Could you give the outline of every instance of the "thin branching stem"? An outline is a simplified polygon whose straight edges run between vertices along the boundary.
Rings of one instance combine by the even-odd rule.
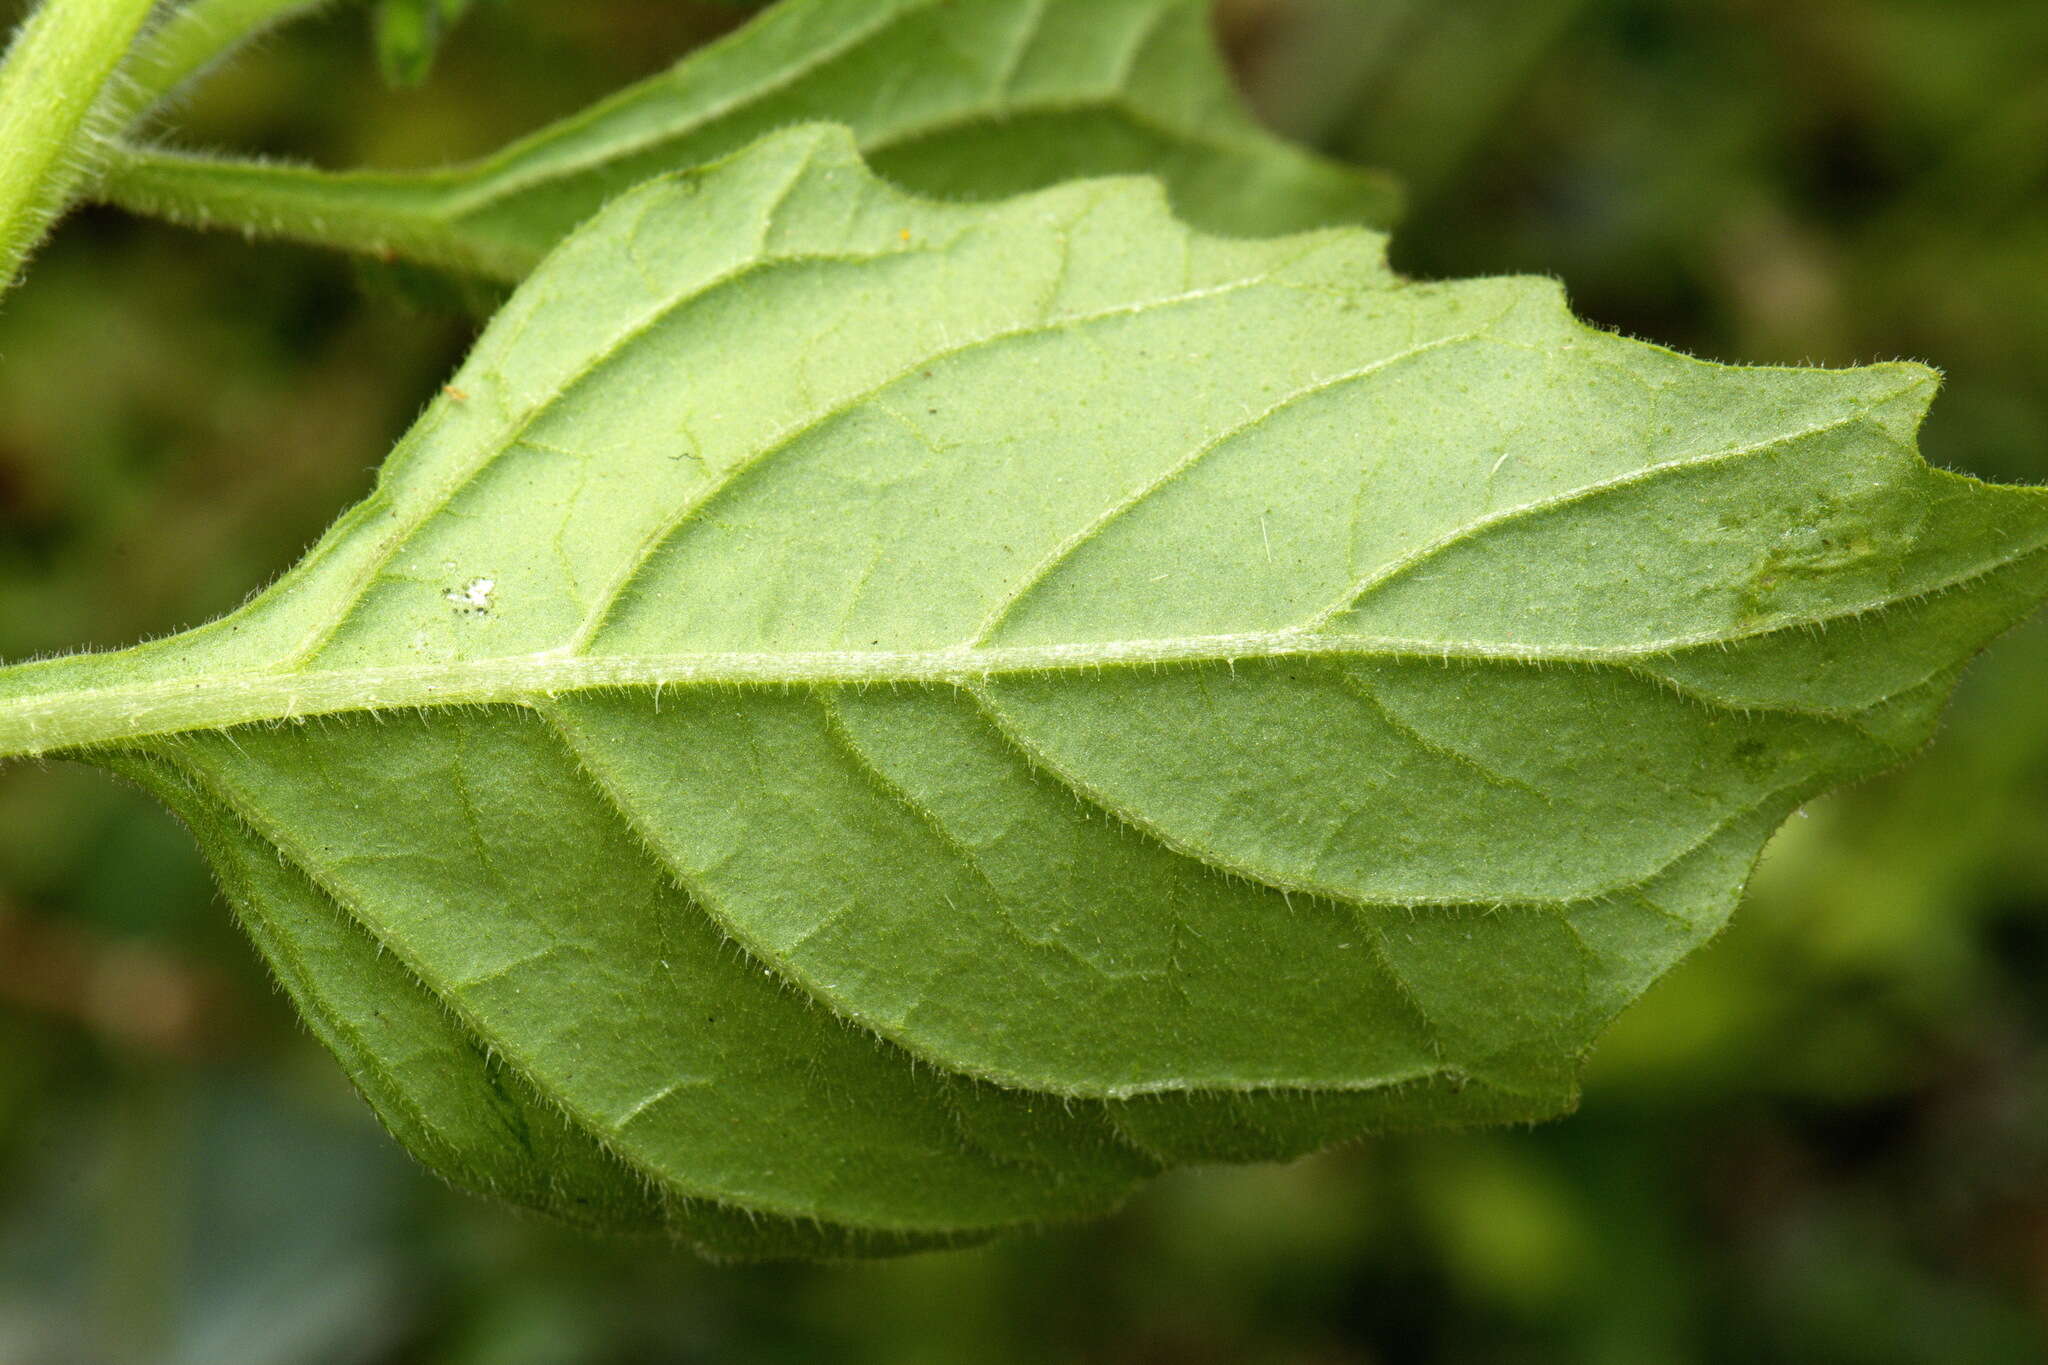
[[[153,8],[153,0],[47,0],[19,28],[0,67],[0,291],[12,285],[32,251],[72,199],[78,183],[88,175],[94,162],[90,149],[97,134],[95,108],[112,81]]]
[[[140,49],[117,88],[109,92],[106,111],[109,126],[126,130],[199,74],[265,32],[336,0],[191,0],[165,22]]]

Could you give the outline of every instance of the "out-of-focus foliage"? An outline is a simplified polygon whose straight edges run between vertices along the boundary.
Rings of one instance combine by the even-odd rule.
[[[1323,226],[1388,225],[1398,214],[1398,192],[1386,173],[1323,159],[1272,135],[1248,114],[1215,47],[1210,0],[786,0],[741,30],[687,54],[671,68],[469,164],[421,171],[325,170],[267,160],[129,146],[110,160],[98,196],[148,217],[314,243],[517,283],[547,251],[607,202],[652,176],[707,164],[793,122],[846,123],[883,179],[938,200],[996,200],[1073,178],[1151,173],[1162,181],[1177,214],[1199,229],[1231,236],[1271,236]]]
[[[1544,1128],[1382,1143],[1286,1167],[1182,1174],[1106,1225],[873,1266],[713,1269],[649,1243],[591,1243],[444,1191],[397,1154],[264,984],[180,833],[143,798],[82,769],[9,770],[0,796],[0,1360],[541,1362],[719,1360],[1232,1362],[1585,1361],[2013,1362],[2042,1356],[2048,1302],[2048,626],[2037,621],[1985,659],[1923,761],[1819,806],[1781,834],[1733,928],[1627,1014],[1596,1055],[1580,1115]],[[2048,10],[2022,0],[1520,0],[1240,0],[1226,28],[1255,98],[1283,128],[1410,177],[1415,206],[1394,255],[1412,273],[1554,272],[1594,320],[1724,360],[1839,362],[1909,356],[1943,365],[1950,383],[1922,440],[1937,462],[2004,479],[2048,476],[2048,74]],[[418,311],[319,253],[188,236],[94,213],[66,224],[0,314],[0,627],[0,656],[130,639],[200,620],[288,561],[346,500],[464,348],[465,319]],[[285,32],[200,97],[189,116],[210,138],[335,164],[425,164],[479,152],[655,68],[744,12],[656,0],[479,5],[418,91],[383,93],[355,11]]]
[[[374,39],[379,66],[388,83],[401,87],[417,86],[426,80],[442,42],[469,7],[471,0],[377,0],[373,10]]]

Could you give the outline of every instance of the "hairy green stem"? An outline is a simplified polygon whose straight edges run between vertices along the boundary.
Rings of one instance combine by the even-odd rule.
[[[445,216],[446,192],[428,175],[333,173],[293,165],[235,160],[124,146],[116,149],[96,192],[103,201],[137,214],[191,227],[237,231],[251,237],[278,238],[390,259],[395,256],[514,283],[535,265],[536,254],[522,246],[493,247],[451,230]]]
[[[46,0],[18,30],[0,67],[0,291],[10,286],[52,222],[70,204],[75,186],[90,172],[93,112],[153,8],[153,0]]]
[[[264,32],[291,19],[335,2],[331,0],[192,0],[163,24],[137,53],[121,84],[109,93],[106,111],[111,126],[125,129],[206,68],[219,61]]]

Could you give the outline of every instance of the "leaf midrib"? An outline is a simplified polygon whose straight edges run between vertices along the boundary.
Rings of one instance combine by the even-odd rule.
[[[1661,639],[1634,646],[1532,646],[1314,632],[1306,629],[1021,646],[951,645],[922,650],[715,651],[627,656],[581,656],[562,649],[484,659],[332,669],[271,668],[120,686],[55,690],[0,701],[0,761],[107,747],[166,735],[354,713],[528,704],[575,692],[640,690],[659,698],[667,688],[914,685],[969,686],[1014,677],[1149,670],[1172,665],[1226,666],[1278,658],[1610,667],[1674,687],[1671,680],[1642,669],[1653,660],[1697,648],[1717,647],[1847,621],[1958,589],[2047,551],[2044,540],[1917,591],[1872,599],[1836,611],[1784,618],[1754,629]],[[1840,719],[1851,713],[1831,708],[1727,703],[1695,689],[1676,688],[1701,704],[1745,713],[1778,712]],[[92,656],[74,656],[24,668],[59,666]]]
[[[1448,548],[1515,519],[1683,469],[1759,452],[1843,423],[1833,422],[1747,446],[1664,462],[1477,519],[1366,577],[1338,602],[1299,625],[1270,631],[1001,646],[982,643],[986,628],[968,641],[916,650],[701,651],[627,655],[581,654],[578,641],[527,654],[433,663],[326,668],[309,665],[305,649],[272,666],[122,686],[53,689],[0,701],[0,760],[98,748],[171,734],[357,712],[528,703],[574,692],[639,689],[659,694],[669,687],[972,685],[1013,677],[1236,663],[1279,658],[1334,658],[1404,662],[1606,666],[1676,688],[1673,681],[1644,667],[1658,658],[1851,621],[1959,589],[2048,551],[2048,537],[2019,542],[1963,573],[1823,612],[1781,616],[1746,629],[1701,632],[1625,645],[1538,645],[1325,632],[1336,614]],[[1731,703],[1696,689],[1676,687],[1701,705],[1744,712],[1765,711],[1843,719],[1865,709]],[[94,655],[20,666],[55,670]],[[1065,558],[1075,546],[1070,539],[1040,569]]]

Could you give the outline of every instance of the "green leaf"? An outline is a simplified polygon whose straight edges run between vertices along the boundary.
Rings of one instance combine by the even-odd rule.
[[[1167,1164],[1282,1157],[1387,1128],[1541,1119],[1572,1105],[1577,1065],[1605,1021],[1723,923],[1765,838],[1812,794],[1894,763],[1924,741],[1963,661],[2048,594],[2048,496],[1929,469],[1911,444],[1936,376],[1908,363],[1844,371],[1720,368],[1583,327],[1547,280],[1400,281],[1364,230],[1231,242],[1181,227],[1149,181],[1079,182],[985,208],[918,202],[870,175],[845,130],[802,128],[623,196],[554,253],[510,302],[359,504],[279,585],[219,623],[131,650],[0,670],[0,755],[69,751],[115,766],[161,794],[196,831],[264,956],[395,1135],[453,1180],[594,1224],[667,1227],[725,1254],[882,1251],[1103,1209]]]
[[[1268,135],[1240,104],[1209,33],[1209,0],[789,0],[669,70],[470,166],[420,174],[342,173],[131,148],[99,187],[107,200],[150,216],[313,242],[517,280],[560,238],[606,201],[652,175],[705,163],[771,130],[806,119],[850,123],[875,168],[901,185],[942,198],[994,199],[1076,177],[1140,171],[1160,175],[1181,215],[1211,232],[1258,236],[1347,223],[1386,224],[1398,198],[1385,175],[1334,164]]]
[[[372,14],[374,43],[380,70],[388,84],[399,87],[413,87],[425,82],[443,39],[469,8],[470,0],[378,0]]]

